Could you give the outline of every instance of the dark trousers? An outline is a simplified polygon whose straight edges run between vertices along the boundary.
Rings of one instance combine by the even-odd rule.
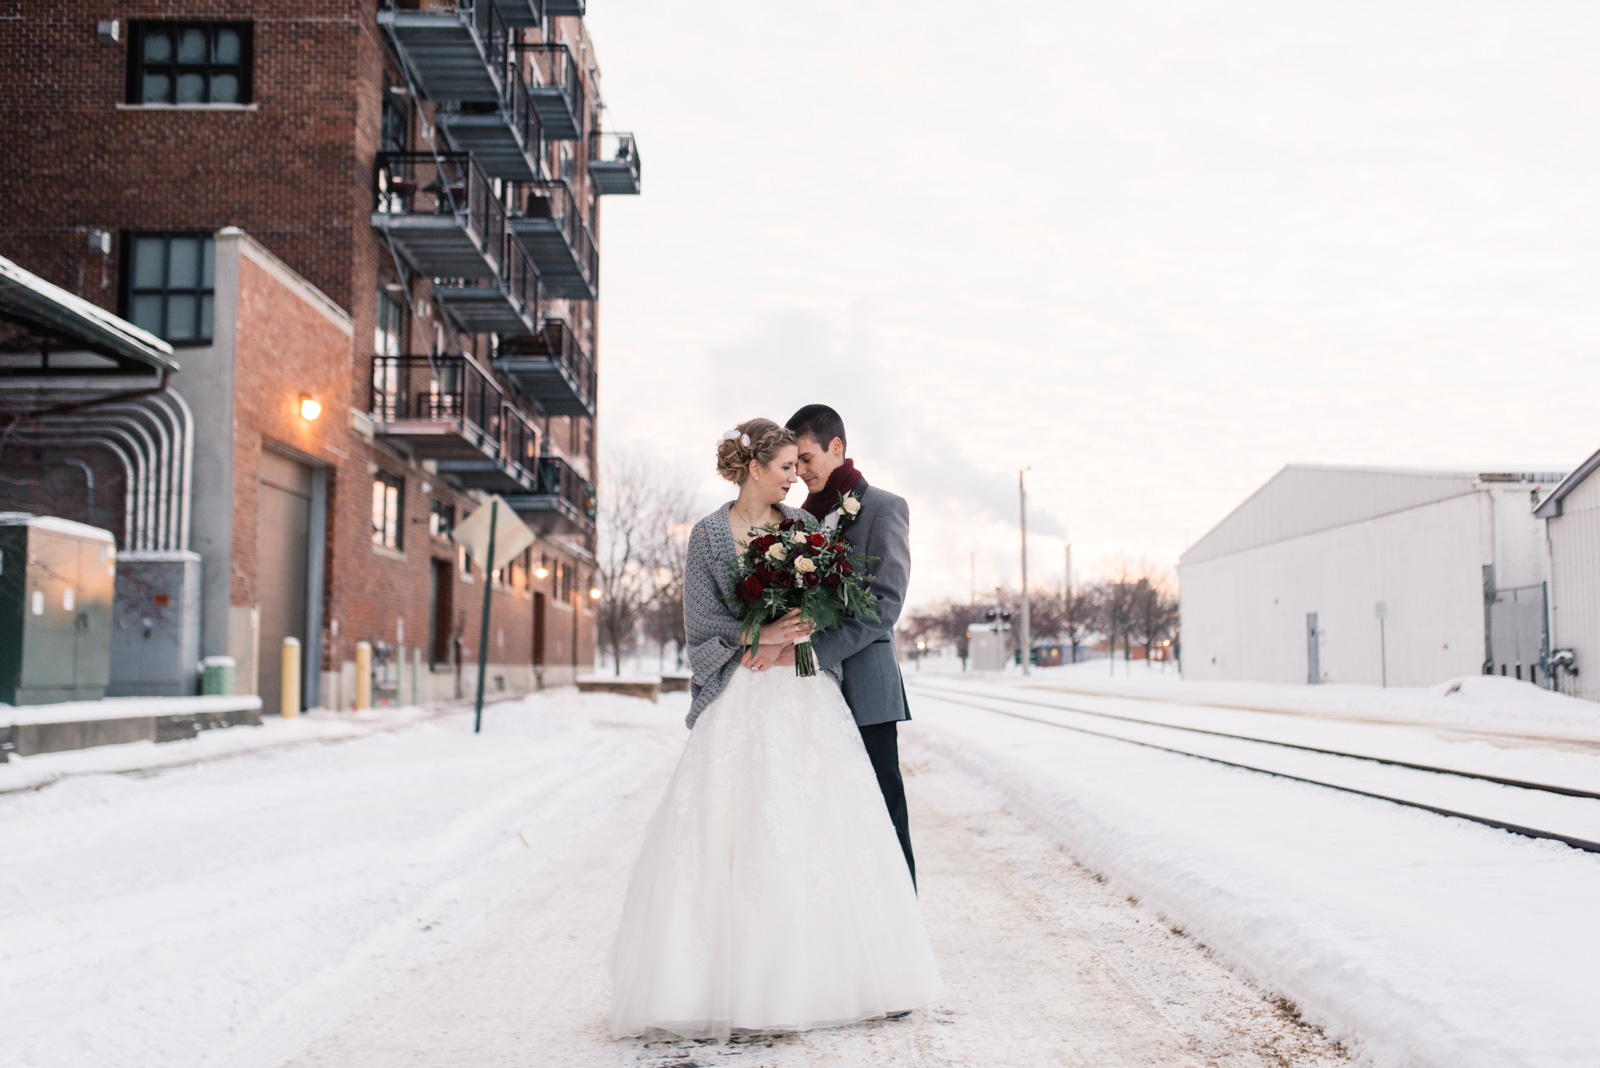
[[[897,723],[893,721],[858,727],[876,776],[914,884],[916,880],[915,865],[909,831],[907,805],[898,756]]]

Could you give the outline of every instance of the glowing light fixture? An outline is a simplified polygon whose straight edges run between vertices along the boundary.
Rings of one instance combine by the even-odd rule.
[[[301,394],[299,402],[299,412],[302,418],[308,421],[315,421],[320,415],[322,411],[322,404],[309,394]]]
[[[548,568],[542,565],[535,569],[535,576],[540,579],[547,578],[550,572]]]
[[[599,600],[601,597],[601,590],[597,587],[591,587],[589,594],[592,600]]]

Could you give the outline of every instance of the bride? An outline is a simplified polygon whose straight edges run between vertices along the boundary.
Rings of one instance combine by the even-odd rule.
[[[761,628],[760,644],[789,646],[772,670],[743,666],[739,622],[722,602],[733,593],[725,564],[763,525],[806,516],[782,503],[796,478],[797,450],[792,432],[767,419],[752,419],[726,435],[716,451],[719,474],[740,487],[737,498],[699,521],[689,539],[684,600],[692,676],[689,738],[665,796],[650,822],[631,879],[613,954],[612,1036],[728,1037],[732,1033],[799,1031],[900,1014],[933,1001],[943,990],[906,863],[858,730],[833,675],[795,676],[791,643],[807,633],[796,612]]]

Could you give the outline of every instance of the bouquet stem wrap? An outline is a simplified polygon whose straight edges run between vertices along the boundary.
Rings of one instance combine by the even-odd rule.
[[[795,675],[802,677],[814,676],[817,672],[814,655],[811,646],[810,636],[803,636],[795,640],[794,646],[795,666]]]

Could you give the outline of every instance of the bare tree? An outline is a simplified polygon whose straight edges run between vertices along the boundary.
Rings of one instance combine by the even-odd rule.
[[[603,641],[611,650],[615,673],[620,676],[622,652],[633,647],[635,633],[659,602],[675,599],[681,616],[683,562],[680,541],[685,539],[692,494],[683,479],[660,470],[640,453],[615,456],[605,466],[598,529],[598,621]]]
[[[1071,662],[1077,663],[1080,646],[1092,631],[1101,610],[1100,603],[1106,593],[1103,586],[1096,584],[1088,586],[1073,586],[1063,590],[1060,634],[1071,646]]]
[[[1147,664],[1155,645],[1172,635],[1178,621],[1178,598],[1171,592],[1169,574],[1152,567],[1147,560],[1141,559],[1129,606],[1129,634],[1144,646]]]
[[[683,596],[688,536],[692,525],[692,494],[685,482],[664,489],[658,521],[659,550],[656,561],[657,593],[644,613],[642,622],[645,634],[663,648],[670,643],[674,648],[675,669],[682,670],[686,642]]]

